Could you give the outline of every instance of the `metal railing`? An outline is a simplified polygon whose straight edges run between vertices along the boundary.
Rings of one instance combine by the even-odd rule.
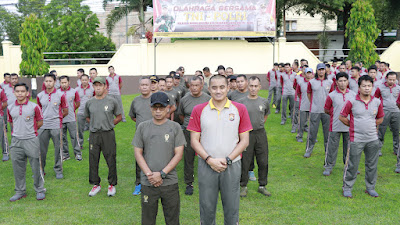
[[[44,57],[45,57],[44,61],[48,62],[50,64],[66,65],[71,64],[107,64],[112,58],[112,56],[117,52],[115,51],[89,51],[85,52],[44,52]],[[54,58],[50,56],[54,56],[56,55],[66,55],[69,57],[67,58],[64,57],[60,58]],[[87,55],[90,57],[81,57],[83,58],[76,57],[76,55]],[[100,55],[100,53],[108,57],[97,57],[103,55]]]

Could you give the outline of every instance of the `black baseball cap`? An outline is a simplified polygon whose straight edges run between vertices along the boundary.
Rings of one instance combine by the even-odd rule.
[[[168,105],[170,100],[169,99],[168,95],[165,93],[160,91],[158,92],[157,92],[151,95],[151,106],[154,106],[156,104],[160,104],[164,106],[165,108]]]
[[[175,76],[174,74],[174,79],[181,79],[181,78],[177,73]]]
[[[233,80],[237,80],[237,77],[234,75],[230,75],[227,77],[230,81]]]
[[[159,80],[158,76],[154,75],[152,75],[148,78],[153,82],[154,81],[155,82],[159,82]]]
[[[214,72],[219,72],[217,71],[221,69],[225,70],[225,67],[222,65],[220,65],[216,68],[218,69]]]

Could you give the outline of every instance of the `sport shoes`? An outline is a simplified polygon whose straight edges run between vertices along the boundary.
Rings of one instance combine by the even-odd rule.
[[[396,173],[400,173],[400,167],[397,167],[395,170]]]
[[[82,156],[80,155],[76,155],[75,159],[78,161],[82,161]]]
[[[285,125],[285,121],[281,121],[280,125]]]
[[[9,199],[10,202],[14,202],[26,197],[26,194],[16,194]]]
[[[378,193],[374,190],[366,190],[365,193],[366,193],[373,197],[379,197]]]
[[[303,157],[306,158],[310,158],[311,157],[311,153],[307,152],[306,152]]]
[[[329,176],[331,174],[331,170],[327,169],[326,168],[323,172],[324,177],[325,176]]]
[[[116,190],[115,186],[111,185],[110,186],[109,184],[108,189],[107,195],[110,197],[115,196],[116,192]]]
[[[250,171],[248,172],[249,180],[252,181],[256,181],[257,179],[255,176],[254,171]]]
[[[45,193],[37,193],[36,198],[38,200],[44,200],[45,198]]]
[[[380,149],[378,154],[380,155],[378,156],[382,156],[383,155]]]
[[[297,140],[297,142],[302,143],[303,143],[303,139],[301,138],[296,138]]]
[[[141,184],[137,185],[136,184],[134,192],[132,194],[136,196],[141,194]]]
[[[269,197],[270,195],[271,197],[271,193],[268,191],[267,190],[265,187],[266,186],[259,186],[258,191],[260,193],[264,195]]]
[[[60,174],[56,174],[56,179],[63,179],[63,174],[61,172]]]
[[[89,195],[90,197],[95,196],[99,191],[100,193],[101,187],[100,185],[99,185],[94,185],[90,192],[89,191]]]
[[[353,197],[351,191],[349,190],[345,190],[347,191],[343,191],[343,196],[347,198],[352,198]]]
[[[193,195],[193,185],[188,184],[186,187],[185,194],[186,195]]]
[[[4,154],[2,159],[3,163],[4,161],[8,161],[9,160],[9,156],[6,154]]]
[[[296,133],[296,128],[292,128],[291,133]]]
[[[240,197],[247,197],[247,187],[240,187]]]

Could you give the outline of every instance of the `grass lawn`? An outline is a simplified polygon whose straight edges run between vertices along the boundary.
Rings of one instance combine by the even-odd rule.
[[[400,174],[394,173],[396,158],[392,153],[392,138],[389,129],[387,134],[382,156],[379,160],[378,179],[376,189],[381,197],[373,198],[364,193],[365,187],[363,158],[361,159],[360,168],[361,174],[357,180],[353,190],[353,200],[342,197],[342,180],[343,174],[342,153],[339,149],[337,164],[331,176],[327,177],[322,176],[324,159],[323,138],[321,128],[312,158],[304,159],[305,143],[296,143],[294,134],[290,133],[291,124],[280,126],[280,114],[275,114],[273,109],[266,125],[269,143],[269,169],[268,190],[272,193],[272,197],[265,197],[257,193],[258,182],[249,182],[249,196],[240,200],[240,224],[400,224]],[[9,199],[14,193],[14,180],[11,161],[0,163],[0,224],[140,224],[141,218],[140,196],[132,196],[135,178],[134,154],[131,143],[135,130],[134,122],[127,118],[128,123],[121,123],[116,127],[117,147],[117,164],[118,178],[117,193],[115,197],[107,197],[107,175],[108,171],[104,158],[101,158],[99,171],[103,189],[96,197],[87,197],[92,186],[88,183],[88,133],[85,133],[85,141],[83,153],[83,161],[79,162],[72,158],[64,163],[64,179],[56,180],[52,167],[54,163],[54,151],[50,144],[46,169],[45,186],[47,190],[45,201],[37,201],[33,186],[29,164],[27,171],[27,198],[11,203]],[[182,224],[200,224],[197,181],[196,179],[194,196],[184,196],[185,185],[183,181],[183,159],[178,166],[179,183],[181,198],[181,214],[180,219]],[[128,114],[131,101],[136,95],[123,96],[124,111]],[[220,201],[217,212],[217,224],[223,224],[223,211]],[[157,224],[164,224],[162,210],[160,206]],[[262,91],[261,96],[266,97],[268,91]],[[74,154],[70,145],[70,154]]]

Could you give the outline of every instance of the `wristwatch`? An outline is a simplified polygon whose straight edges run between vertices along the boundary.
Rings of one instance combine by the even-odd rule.
[[[162,180],[163,179],[165,179],[167,175],[166,173],[161,170],[160,172]]]
[[[228,157],[226,157],[227,164],[230,165],[232,164],[232,160]]]

